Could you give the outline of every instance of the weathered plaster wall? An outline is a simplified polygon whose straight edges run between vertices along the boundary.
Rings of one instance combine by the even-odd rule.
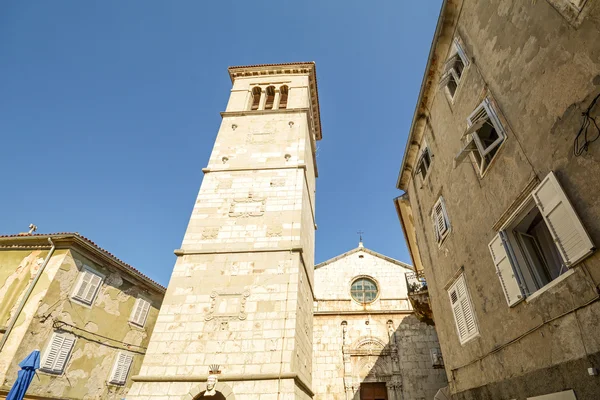
[[[313,386],[316,400],[323,399],[346,400],[346,389],[350,398],[358,399],[361,382],[383,381],[388,383],[390,399],[431,399],[439,388],[447,384],[443,369],[433,369],[430,350],[440,348],[434,328],[420,322],[413,316],[406,298],[407,292],[404,274],[412,270],[373,254],[369,251],[359,247],[334,261],[321,264],[315,271],[315,289],[317,297],[314,309],[314,335]],[[365,305],[360,304],[351,298],[350,287],[355,277],[367,275],[378,282],[380,294],[375,302]],[[376,341],[380,346],[370,344]]]
[[[38,371],[39,380],[35,378],[27,392],[33,395],[77,399],[94,399],[123,398],[131,384],[130,378],[124,387],[107,384],[118,350],[134,353],[134,360],[128,378],[139,371],[144,353],[161,304],[162,294],[151,292],[134,283],[125,273],[98,263],[75,251],[57,250],[45,272],[55,271],[54,279],[46,283],[47,290],[43,296],[33,296],[27,305],[32,311],[32,319],[13,356],[1,389],[9,389],[19,368],[17,364],[34,349],[44,351],[54,331],[59,327],[76,335],[76,341],[64,373],[59,376]],[[70,299],[81,269],[84,264],[107,276],[94,302],[90,308]],[[152,303],[144,329],[128,323],[136,299],[140,293]],[[52,266],[52,261],[58,257],[60,262]],[[40,280],[34,292],[45,283]]]
[[[576,266],[572,275],[531,301],[522,302],[513,308],[507,306],[487,246],[495,234],[493,225],[518,197],[532,178],[542,179],[553,169],[594,243],[600,243],[600,206],[599,199],[600,146],[598,142],[591,145],[588,153],[578,158],[573,156],[573,141],[581,124],[581,113],[600,90],[600,50],[599,33],[600,3],[588,1],[585,17],[578,29],[574,27],[546,1],[527,2],[505,0],[485,2],[464,1],[457,29],[473,62],[465,71],[452,105],[439,89],[433,102],[424,137],[432,151],[433,157],[430,176],[426,182],[413,178],[408,188],[420,252],[429,286],[435,318],[452,390],[463,393],[460,398],[506,398],[543,394],[566,387],[600,391],[600,383],[583,368],[558,380],[542,372],[578,361],[600,351],[596,328],[600,320],[596,304],[583,306],[597,297],[596,286],[600,280],[600,257],[597,253]],[[466,127],[466,119],[486,94],[493,98],[507,132],[507,139],[483,179],[479,177],[468,161],[453,169],[452,162],[462,145],[460,138]],[[478,337],[461,346],[458,339],[446,288],[461,267],[464,267],[467,285],[473,302],[480,332]],[[452,230],[439,250],[430,223],[431,209],[440,195],[444,197]],[[542,384],[512,384],[510,379],[536,373],[545,377]],[[471,395],[465,391],[493,383],[491,397],[482,397],[481,391]],[[494,350],[523,335],[521,339],[499,351]],[[541,324],[542,328],[527,333]]]

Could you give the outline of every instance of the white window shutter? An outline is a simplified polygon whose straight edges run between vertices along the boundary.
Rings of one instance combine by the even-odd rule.
[[[454,44],[457,50],[457,54],[459,55],[463,62],[465,67],[467,67],[470,63],[470,61],[460,42],[457,37],[454,40]]]
[[[595,249],[594,245],[591,240],[570,202],[552,171],[550,172],[534,190],[532,195],[546,223],[566,266],[570,267],[576,264],[592,253]]]
[[[435,235],[436,235],[436,241],[440,244],[449,231],[449,227],[447,215],[444,203],[442,198],[440,197],[433,207],[432,213],[432,217]]]
[[[133,359],[133,355],[121,352],[117,356],[116,360],[111,373],[110,379],[110,383],[122,385],[125,384]]]
[[[92,304],[97,294],[99,288],[103,280],[102,276],[86,268],[81,271],[79,282],[77,288],[72,297],[78,300],[89,305]]]
[[[88,290],[90,281],[92,277],[92,274],[88,271],[84,270],[81,274],[82,274],[79,285],[78,289],[75,296],[80,299],[84,299],[85,297],[86,291]]]
[[[88,289],[88,290],[85,296],[85,301],[91,304],[93,301],[102,280],[103,279],[99,276],[94,274],[90,274],[92,275]]]
[[[75,341],[74,336],[64,333],[54,333],[46,351],[41,367],[44,370],[54,373],[61,373],[63,372]]]
[[[461,275],[449,290],[449,294],[452,308],[456,324],[460,342],[463,343],[478,333],[478,329],[470,300],[466,288],[465,280],[463,275]]]
[[[509,255],[507,251],[503,237],[503,232],[499,232],[495,237],[488,245],[496,270],[498,276],[507,302],[509,306],[512,306],[524,299],[524,294],[520,284],[518,275],[516,274]]]
[[[138,298],[135,304],[130,318],[130,322],[143,327],[145,324],[150,307],[150,303],[144,299]]]

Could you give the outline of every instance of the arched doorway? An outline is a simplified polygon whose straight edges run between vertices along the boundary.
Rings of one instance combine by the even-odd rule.
[[[195,397],[194,396],[194,400],[226,400],[226,397],[221,392],[217,390],[214,395],[209,395],[205,396],[205,391],[203,391]]]

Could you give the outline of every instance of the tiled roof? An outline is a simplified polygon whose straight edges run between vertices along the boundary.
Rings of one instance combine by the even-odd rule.
[[[134,275],[142,279],[151,283],[159,289],[166,291],[165,287],[141,272],[137,269],[118,258],[113,254],[101,247],[91,240],[84,236],[76,232],[58,232],[56,233],[41,234],[35,233],[31,234],[27,233],[10,235],[0,235],[0,247],[4,247],[1,239],[8,239],[37,237],[38,238],[48,237],[54,239],[63,236],[69,236],[78,238],[94,247],[98,251],[103,253],[115,261],[123,266]]]

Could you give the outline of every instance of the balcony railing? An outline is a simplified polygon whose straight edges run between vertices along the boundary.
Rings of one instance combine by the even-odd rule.
[[[424,275],[422,271],[414,271],[416,272],[406,273],[405,275],[407,286],[409,300],[414,310],[416,317],[421,321],[434,326],[433,314],[430,306],[428,288]]]
[[[414,272],[405,274],[407,285],[408,290],[408,294],[416,294],[426,292],[428,291],[427,283],[424,276],[423,271],[418,271]]]

